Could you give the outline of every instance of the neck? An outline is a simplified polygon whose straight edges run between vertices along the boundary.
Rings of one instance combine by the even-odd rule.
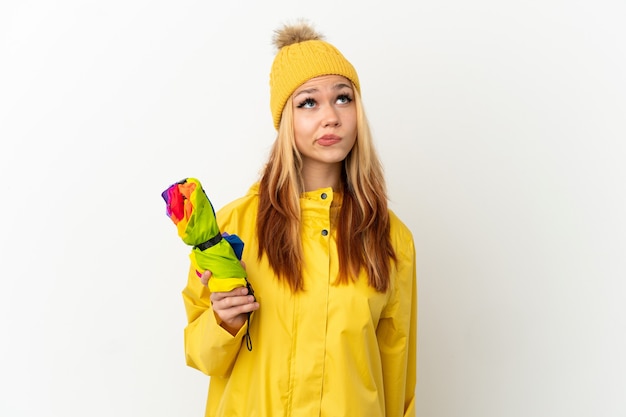
[[[332,165],[326,164],[318,165],[304,164],[302,171],[302,175],[305,191],[312,191],[323,188],[331,187],[335,191],[339,190],[341,182],[341,175],[342,163],[338,163]]]

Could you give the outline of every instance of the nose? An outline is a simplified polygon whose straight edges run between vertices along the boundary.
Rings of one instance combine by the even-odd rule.
[[[337,127],[341,125],[340,117],[337,110],[332,105],[328,105],[326,110],[323,114],[322,123],[323,127]]]

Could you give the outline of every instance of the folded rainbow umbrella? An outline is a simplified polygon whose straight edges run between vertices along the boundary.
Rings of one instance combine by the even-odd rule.
[[[193,247],[190,256],[191,263],[200,277],[205,270],[210,270],[212,275],[208,285],[211,292],[226,292],[241,286],[249,287],[250,294],[254,294],[247,281],[247,274],[240,262],[241,255],[244,245],[237,235],[220,232],[215,216],[215,211],[199,180],[192,178],[186,178],[170,186],[161,194],[166,203],[166,213],[177,227],[178,234],[186,244]]]
[[[166,213],[177,227],[178,234],[185,243],[193,247],[190,256],[191,262],[199,278],[206,269],[211,271],[212,275],[208,282],[210,292],[228,292],[237,287],[244,286],[248,288],[248,294],[255,296],[254,292],[248,281],[246,272],[240,262],[244,244],[236,234],[221,233],[215,217],[215,211],[200,182],[194,178],[186,178],[168,187],[161,195],[166,203]],[[252,343],[249,331],[251,313],[247,313],[248,319],[248,324],[244,338],[248,350],[252,350]]]

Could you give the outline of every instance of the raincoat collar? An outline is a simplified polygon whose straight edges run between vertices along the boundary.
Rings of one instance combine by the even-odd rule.
[[[334,191],[332,187],[323,188],[311,191],[303,192],[300,196],[301,202],[307,201],[314,202],[316,201],[321,202],[329,203],[332,208],[340,207],[343,199],[343,193]],[[260,186],[258,182],[255,182],[249,189],[247,195],[258,195]]]

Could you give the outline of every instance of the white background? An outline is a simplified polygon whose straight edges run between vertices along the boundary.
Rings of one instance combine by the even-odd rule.
[[[1,177],[0,232],[0,416],[203,416],[208,377],[184,365],[183,330],[186,323],[181,295],[186,279],[188,251],[167,217],[160,193],[173,182],[188,176],[199,177],[217,208],[243,194],[258,175],[274,137],[269,109],[268,76],[273,56],[272,31],[286,21],[305,16],[355,64],[360,76],[365,104],[387,174],[392,207],[414,232],[417,250],[419,290],[418,415],[432,417],[626,416],[626,188],[626,29],[624,1],[477,1],[447,0],[425,2],[321,1],[214,2],[210,1],[17,1],[0,5],[0,173]]]

